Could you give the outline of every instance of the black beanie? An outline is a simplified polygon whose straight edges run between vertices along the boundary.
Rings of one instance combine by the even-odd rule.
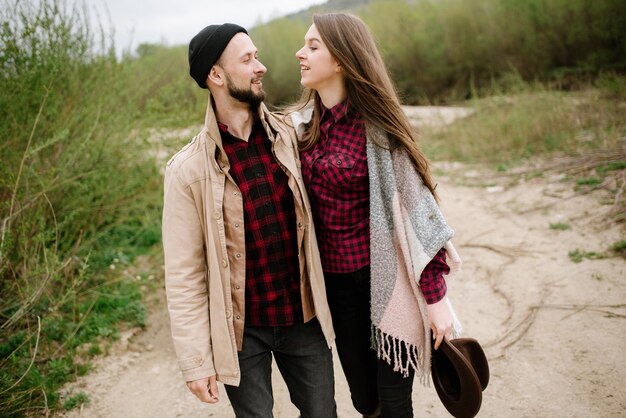
[[[233,36],[240,32],[247,33],[246,29],[238,25],[229,23],[219,25],[211,25],[206,27],[190,40],[188,56],[191,76],[201,88],[207,89],[206,80],[211,69],[218,60]]]

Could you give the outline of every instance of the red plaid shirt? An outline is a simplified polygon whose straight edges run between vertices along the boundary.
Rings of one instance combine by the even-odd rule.
[[[319,245],[324,271],[331,273],[347,273],[356,271],[370,263],[369,226],[369,180],[367,163],[365,122],[361,114],[346,100],[330,109],[323,108],[320,123],[320,140],[310,149],[300,153],[303,177],[311,200]],[[431,304],[443,299],[446,292],[446,283],[442,276],[450,271],[445,261],[445,251],[442,247],[421,274],[420,286],[427,302]]]
[[[245,298],[246,312],[246,324],[256,326],[273,326],[290,325],[302,321],[302,308],[300,296],[300,281],[295,208],[293,195],[288,185],[288,178],[273,156],[272,144],[258,119],[254,123],[252,132],[247,142],[229,134],[227,125],[219,124],[223,145],[230,163],[230,173],[242,193],[244,208],[246,272]]]

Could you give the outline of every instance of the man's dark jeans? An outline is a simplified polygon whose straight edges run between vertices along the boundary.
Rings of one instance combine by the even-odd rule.
[[[245,326],[242,351],[238,353],[241,372],[241,381],[239,387],[227,385],[225,387],[237,418],[272,418],[273,398],[271,379],[272,354],[287,385],[292,403],[299,409],[302,418],[336,418],[336,411],[332,355],[316,318],[306,323],[277,327],[261,327]]]
[[[370,271],[369,266],[352,273],[338,274],[325,274],[327,295],[335,331],[337,352],[349,386],[354,407],[364,416],[377,416],[377,411],[381,411],[381,416],[385,418],[390,417],[396,418],[413,417],[413,412],[411,395],[414,376],[413,370],[406,379],[401,373],[394,372],[393,367],[383,360],[377,358],[375,351],[371,349],[370,288]]]

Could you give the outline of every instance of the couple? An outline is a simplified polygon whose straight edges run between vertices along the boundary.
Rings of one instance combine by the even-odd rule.
[[[349,385],[354,406],[363,416],[413,417],[411,394],[414,376],[430,372],[431,337],[436,349],[451,329],[453,315],[445,298],[446,286],[443,276],[451,271],[445,256],[457,256],[449,243],[452,233],[439,211],[427,160],[419,148],[367,26],[354,15],[339,13],[314,16],[301,49],[296,53],[305,90],[302,101],[284,112],[270,113],[263,103],[262,79],[266,69],[258,59],[257,50],[244,28],[233,24],[211,25],[194,36],[189,45],[190,73],[200,87],[210,90],[204,130],[170,160],[166,168],[163,225],[166,288],[173,338],[180,366],[189,389],[203,402],[215,403],[220,400],[217,380],[223,383],[237,417],[272,417],[273,398],[270,378],[272,354],[302,417],[323,418],[336,416],[331,345],[335,337],[338,354]]]

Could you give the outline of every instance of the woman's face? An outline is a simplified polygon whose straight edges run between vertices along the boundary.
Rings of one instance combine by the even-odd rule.
[[[301,82],[302,86],[319,91],[325,87],[334,85],[337,80],[343,77],[340,66],[330,53],[323,41],[314,23],[309,29],[304,38],[304,45],[300,50],[296,52],[296,57],[300,63]]]

